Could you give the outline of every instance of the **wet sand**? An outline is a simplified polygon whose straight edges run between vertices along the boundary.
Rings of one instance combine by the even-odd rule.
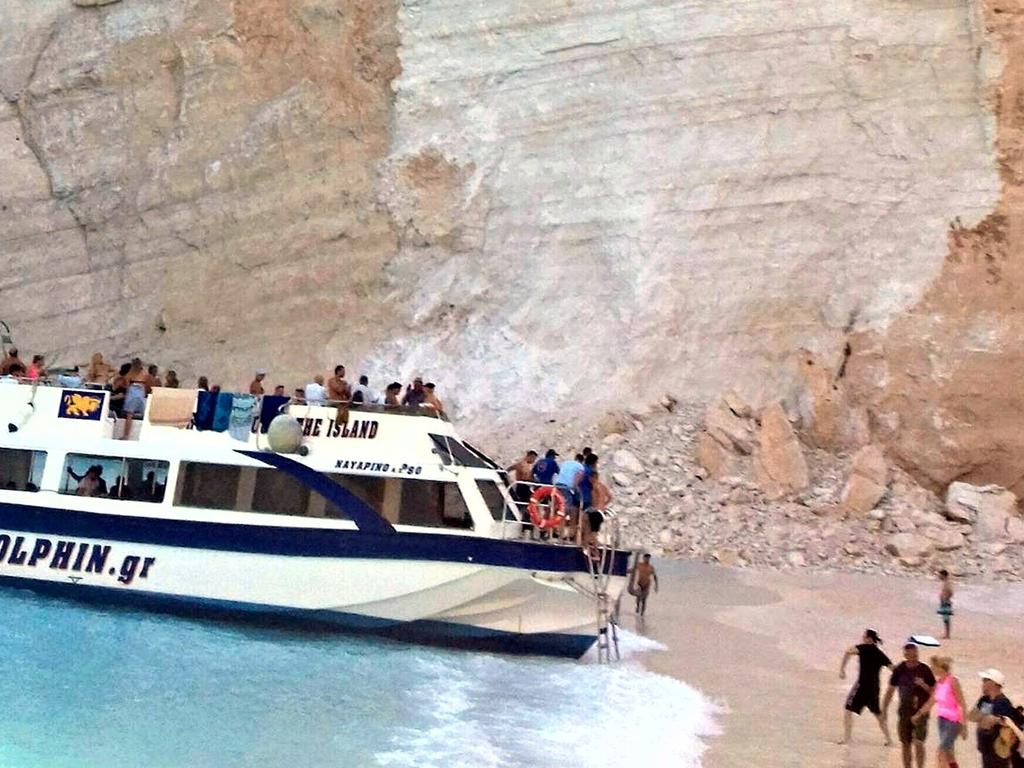
[[[911,633],[942,636],[941,622],[936,615],[938,584],[929,580],[865,575],[741,570],[701,564],[657,561],[661,592],[650,597],[646,621],[639,627],[627,595],[623,601],[622,625],[628,629],[636,629],[668,646],[669,651],[649,654],[643,659],[647,668],[685,680],[722,705],[721,735],[711,739],[704,761],[705,768],[773,768],[777,766],[819,768],[896,768],[902,765],[899,744],[885,748],[876,721],[868,714],[855,719],[852,744],[839,747],[843,703],[857,672],[856,658],[848,664],[846,681],[839,680],[838,671],[843,650],[856,643],[867,626],[875,627],[885,641],[883,648],[896,664],[902,657],[902,644]],[[960,583],[955,586],[953,637],[938,650],[922,649],[922,659],[938,652],[952,656],[969,704],[979,695],[977,671],[995,665],[1007,676],[1006,693],[1017,703],[1024,703],[1024,584],[994,585]],[[965,768],[979,764],[972,733],[968,741],[958,741],[958,761]],[[927,766],[933,766],[937,736],[934,719],[930,722]],[[890,710],[890,728],[896,741],[896,700]],[[883,693],[888,681],[883,670]]]

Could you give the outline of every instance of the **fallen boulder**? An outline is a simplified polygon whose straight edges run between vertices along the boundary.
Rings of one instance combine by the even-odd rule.
[[[780,402],[775,402],[763,408],[757,449],[754,456],[754,470],[757,483],[769,498],[776,499],[801,491],[809,485],[809,472],[803,450]]]
[[[1000,486],[995,485],[977,486],[962,482],[953,482],[947,490],[945,511],[947,518],[959,522],[976,523],[983,514],[987,518],[986,525],[997,524],[997,519],[1017,516],[1017,497],[1010,491]]]
[[[885,547],[887,552],[899,558],[912,560],[926,557],[931,553],[933,546],[930,540],[915,533],[898,533],[891,536]]]
[[[625,449],[619,449],[614,452],[612,456],[612,463],[615,468],[638,474],[644,472],[645,468],[643,464],[634,453]]]
[[[865,513],[874,508],[886,493],[888,481],[888,467],[881,446],[869,445],[860,449],[854,456],[850,476],[843,490],[840,502],[841,509],[846,512]]]

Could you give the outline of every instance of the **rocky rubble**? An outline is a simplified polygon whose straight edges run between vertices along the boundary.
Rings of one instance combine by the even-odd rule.
[[[1024,570],[1024,524],[1014,494],[1002,488],[953,483],[945,501],[888,461],[883,450],[875,444],[854,448],[862,439],[845,442],[851,450],[828,450],[812,445],[826,443],[820,429],[812,441],[798,434],[799,414],[790,417],[781,403],[771,403],[756,412],[731,393],[707,409],[666,399],[647,412],[611,414],[596,427],[574,437],[575,449],[588,444],[601,456],[601,467],[611,484],[626,543],[666,557],[695,558],[738,567],[815,568],[894,573],[928,573],[944,566],[956,575],[1015,580]]]

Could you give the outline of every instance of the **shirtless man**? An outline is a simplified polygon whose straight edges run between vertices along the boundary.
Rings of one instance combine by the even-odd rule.
[[[340,402],[347,402],[351,400],[351,389],[345,378],[346,373],[344,365],[337,365],[334,370],[334,375],[327,381],[327,397],[329,401]]]
[[[255,396],[262,396],[264,393],[264,389],[263,382],[266,375],[266,371],[262,369],[257,369],[255,373],[253,381],[249,384],[249,394]]]
[[[651,554],[645,554],[641,562],[636,565],[636,612],[639,616],[643,617],[645,613],[648,595],[653,581],[654,591],[658,592],[658,580],[656,571],[651,562]]]
[[[428,383],[424,385],[425,395],[423,405],[434,409],[436,413],[443,416],[444,415],[444,407],[442,402],[437,396],[435,392],[435,383]]]
[[[951,577],[948,571],[944,569],[939,571],[939,575],[941,584],[939,598],[939,607],[937,612],[942,618],[944,626],[944,639],[950,639],[951,635],[951,621],[953,614],[952,600],[953,594],[953,589]]]
[[[532,480],[532,469],[538,458],[537,451],[530,449],[520,459],[508,467],[506,471],[513,476],[511,494],[518,503],[528,503],[531,493],[529,486],[524,484]]]

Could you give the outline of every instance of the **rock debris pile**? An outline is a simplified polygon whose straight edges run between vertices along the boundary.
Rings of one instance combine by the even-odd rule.
[[[819,397],[816,405],[798,397],[790,407],[773,401],[755,410],[731,392],[709,407],[680,403],[668,396],[647,412],[613,413],[579,436],[579,445],[590,445],[601,455],[601,467],[612,485],[626,543],[662,556],[695,558],[729,565],[786,568],[808,567],[894,573],[923,573],[945,567],[956,575],[1011,580],[1024,572],[1024,523],[1015,494],[1001,487],[952,483],[942,499],[891,462],[882,447],[869,441],[870,433],[861,417]]]

